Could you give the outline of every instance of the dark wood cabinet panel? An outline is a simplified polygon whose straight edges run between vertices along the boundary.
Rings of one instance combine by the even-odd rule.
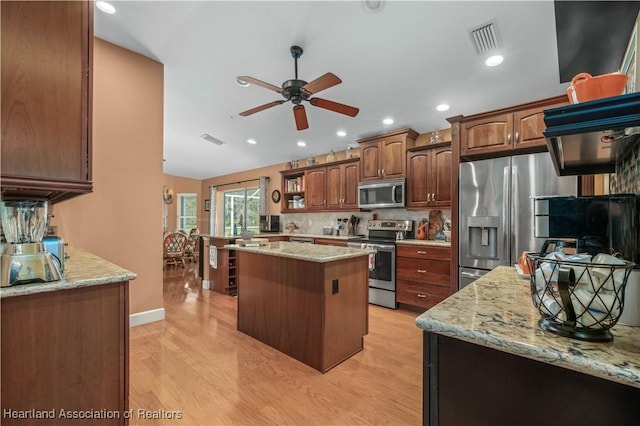
[[[348,163],[334,164],[327,167],[327,210],[333,210],[358,209],[357,195],[359,176],[359,160],[355,159]]]
[[[569,104],[565,95],[555,97],[521,105],[471,116],[461,120],[460,151],[460,157],[480,158],[505,153],[509,155],[528,152],[539,152],[546,151],[546,143],[543,133],[546,127],[544,123],[544,110]]]
[[[428,146],[417,148],[407,151],[407,208],[422,207],[447,207],[451,205],[452,160],[450,142],[433,147]]]
[[[450,256],[451,249],[447,247],[419,246],[398,244],[396,264],[397,287],[396,300],[401,303],[428,309],[451,295]]]
[[[106,410],[121,413],[118,419],[94,419],[90,424],[103,425],[127,424],[123,413],[128,410],[129,330],[128,282],[109,284],[21,296],[2,298],[1,347],[2,369],[1,373],[2,399],[2,410],[43,411],[55,410],[54,419],[33,420],[13,419],[3,415],[2,424],[60,424],[59,413],[61,409],[68,411]]]
[[[411,257],[421,259],[449,260],[451,251],[450,247],[440,247],[424,245],[411,245],[397,244],[397,257]]]
[[[346,247],[348,246],[348,242],[346,240],[342,240],[327,238],[315,238],[314,240],[314,244],[326,245],[333,246]]]
[[[91,191],[91,72],[93,29],[93,3],[85,1],[17,2],[0,3],[2,37],[1,41],[2,136],[1,160],[2,186],[5,195],[23,195],[47,198],[52,201],[58,201]]]
[[[386,179],[393,179],[404,178],[406,175],[406,150],[413,147],[418,136],[416,132],[410,129],[404,129],[395,132],[364,139],[356,141],[360,144],[360,180],[364,181]]]
[[[306,185],[305,194],[305,205],[307,210],[320,209],[325,209],[327,205],[327,191],[326,193],[327,170],[325,166],[306,171],[305,176]]]

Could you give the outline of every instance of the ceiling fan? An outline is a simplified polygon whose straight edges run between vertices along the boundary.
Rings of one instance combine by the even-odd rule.
[[[248,76],[241,76],[237,78],[240,81],[257,85],[274,91],[281,94],[285,99],[275,101],[250,109],[239,114],[241,116],[247,116],[284,103],[290,101],[294,104],[293,112],[297,130],[303,130],[308,128],[308,123],[305,109],[301,102],[308,101],[311,105],[353,117],[358,114],[359,109],[351,106],[316,97],[312,98],[310,96],[341,83],[341,79],[332,73],[327,73],[308,83],[306,81],[298,79],[298,72],[297,61],[301,56],[303,52],[302,48],[298,46],[292,46],[290,49],[291,54],[295,61],[295,79],[287,80],[279,87],[256,79]]]

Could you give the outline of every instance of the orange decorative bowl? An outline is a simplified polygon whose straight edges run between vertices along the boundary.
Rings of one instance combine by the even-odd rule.
[[[620,95],[623,94],[625,86],[629,77],[623,73],[616,72],[593,77],[587,73],[582,73],[578,74],[572,79],[572,83],[567,90],[568,99],[572,104]]]

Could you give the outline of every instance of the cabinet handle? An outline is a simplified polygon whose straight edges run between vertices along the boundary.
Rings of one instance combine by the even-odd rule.
[[[416,271],[419,273],[425,273],[428,271],[419,269]]]
[[[515,142],[519,142],[519,132],[516,132],[515,135]]]
[[[428,253],[425,251],[418,250],[417,253],[418,254],[422,255],[426,255]]]
[[[381,176],[384,177],[385,176],[385,172],[383,168],[381,171]]]
[[[427,295],[423,294],[417,294],[417,297],[420,298],[427,298]]]
[[[507,138],[508,142],[511,143],[511,139],[512,139],[511,133],[508,133]]]
[[[430,194],[432,195],[431,201],[436,201],[436,194],[434,193]]]
[[[427,200],[428,202],[431,201],[431,193],[428,193],[427,196]]]

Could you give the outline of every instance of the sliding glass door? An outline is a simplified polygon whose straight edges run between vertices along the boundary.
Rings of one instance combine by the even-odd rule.
[[[246,231],[255,233],[259,233],[259,216],[260,194],[259,188],[246,188],[227,191],[223,193],[223,218],[224,236],[230,236],[238,235]]]

